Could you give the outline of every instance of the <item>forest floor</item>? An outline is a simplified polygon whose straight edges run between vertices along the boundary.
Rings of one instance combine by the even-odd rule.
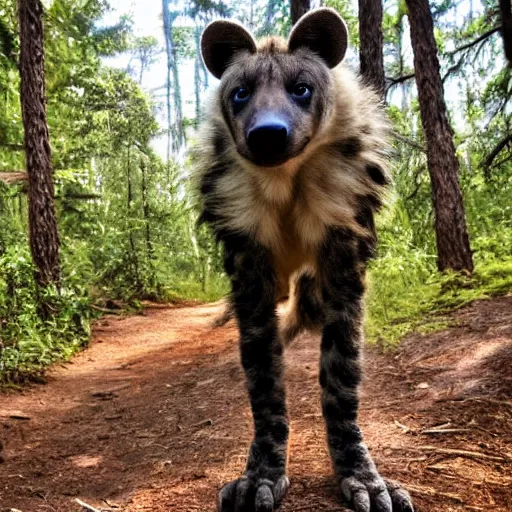
[[[213,512],[217,488],[242,472],[252,426],[243,377],[239,364],[235,326],[211,329],[212,320],[221,312],[218,304],[183,308],[150,307],[140,316],[102,319],[95,327],[91,346],[68,363],[54,367],[48,374],[48,383],[26,387],[23,391],[0,395],[0,437],[4,447],[0,455],[0,510],[84,512],[76,498],[102,511]],[[377,346],[367,346],[360,421],[367,442],[382,475],[401,481],[410,490],[419,512],[472,511],[512,512],[512,295],[488,301],[479,301],[448,316],[451,327],[438,333],[409,335],[394,352],[385,353]],[[318,339],[303,335],[286,352],[291,432],[289,470],[292,486],[281,508],[282,512],[342,512],[325,445],[317,381]]]

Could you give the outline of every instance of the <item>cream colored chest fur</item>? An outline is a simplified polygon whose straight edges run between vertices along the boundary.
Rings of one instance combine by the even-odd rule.
[[[254,237],[272,252],[276,271],[281,288],[287,288],[289,279],[294,273],[306,266],[313,270],[317,267],[319,250],[329,228],[335,226],[349,228],[356,232],[362,229],[355,221],[357,198],[370,190],[371,184],[366,182],[365,175],[355,163],[345,164],[330,149],[318,150],[307,160],[299,163],[296,168],[281,168],[252,170],[235,168],[220,179],[217,186],[216,194],[222,207],[222,217],[226,226]]]

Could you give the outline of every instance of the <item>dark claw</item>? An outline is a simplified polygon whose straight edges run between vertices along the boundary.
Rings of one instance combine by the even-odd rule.
[[[256,512],[272,512],[274,509],[274,497],[272,491],[268,485],[264,484],[257,489],[255,500],[255,506]]]
[[[277,509],[289,485],[288,477],[284,476],[280,477],[275,483],[269,480],[254,480],[244,476],[225,485],[219,492],[217,504],[217,512],[272,512]]]
[[[393,512],[414,512],[414,508],[412,502],[412,500],[408,492],[400,486],[397,482],[386,480],[385,482],[393,503]]]
[[[363,476],[359,475],[346,478],[341,482],[342,491],[344,496],[352,506],[355,512],[414,512],[414,510],[411,499],[408,493],[395,482],[384,481],[379,475],[370,473]]]
[[[236,498],[236,493],[237,481],[232,481],[221,488],[221,489],[218,495],[217,506],[217,512],[233,512]]]

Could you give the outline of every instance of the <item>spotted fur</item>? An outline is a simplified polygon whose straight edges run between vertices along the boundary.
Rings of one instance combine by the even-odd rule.
[[[225,249],[225,269],[232,282],[231,300],[240,331],[241,361],[245,371],[254,420],[254,435],[244,476],[225,486],[219,494],[219,512],[270,511],[277,507],[288,486],[286,467],[288,427],[283,378],[283,342],[288,342],[305,329],[321,331],[320,383],[322,388],[322,407],[333,465],[344,495],[357,512],[413,511],[409,498],[399,487],[388,487],[377,471],[364,443],[357,423],[358,387],[360,380],[365,263],[375,254],[376,237],[374,214],[379,208],[390,179],[388,168],[388,124],[377,96],[342,63],[331,70],[309,41],[299,45],[293,35],[288,42],[276,37],[256,43],[245,33],[240,47],[230,59],[211,66],[223,78],[205,117],[198,145],[198,180],[202,201],[201,220],[209,223]],[[295,130],[290,143],[291,156],[278,166],[266,167],[252,163],[245,146],[244,117],[262,109],[281,109],[286,105]],[[307,108],[287,103],[287,83],[298,78],[314,83],[315,98]],[[240,114],[230,107],[231,90],[241,83],[250,83],[255,93],[251,108]],[[276,314],[276,303],[288,296],[288,310],[280,322]],[[302,31],[310,38],[314,27],[299,27]]]

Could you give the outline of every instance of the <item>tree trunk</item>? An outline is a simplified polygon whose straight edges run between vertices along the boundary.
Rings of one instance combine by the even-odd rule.
[[[42,22],[43,8],[40,0],[19,0],[20,53],[19,65],[21,81],[21,104],[23,117],[26,166],[28,177],[28,207],[30,245],[33,261],[36,268],[35,277],[37,284],[42,287],[52,284],[58,284],[60,277],[59,248],[60,244],[54,202],[54,188],[52,172],[51,152],[47,122],[46,107],[43,36],[43,26]]]
[[[145,227],[145,238],[146,252],[148,260],[153,260],[154,255],[153,251],[153,247],[151,239],[150,220],[150,211],[148,195],[148,185],[147,166],[146,162],[142,161],[141,164],[141,191],[142,197],[143,215]]]
[[[167,63],[167,114],[168,126],[167,149],[167,160],[170,161],[171,151],[177,152],[185,142],[183,126],[183,121],[181,95],[177,58],[172,25],[178,14],[170,12],[170,4],[169,0],[162,0],[162,11],[164,34],[166,47]],[[174,88],[174,112],[172,111],[171,100],[171,89]]]
[[[300,18],[307,12],[309,11],[310,7],[310,0],[291,0],[291,17],[292,25],[295,25]]]
[[[383,34],[382,29],[383,15],[382,0],[359,0],[359,26],[360,48],[360,72],[366,83],[374,87],[381,97],[384,95],[385,87],[385,80],[383,56]]]
[[[164,36],[166,45],[167,65],[166,88],[166,99],[168,128],[167,133],[167,162],[170,163],[172,137],[171,132],[171,74],[172,67],[171,62],[171,51],[169,45],[168,35],[170,31],[169,14],[169,0],[162,0],[162,12]]]
[[[439,269],[472,272],[473,264],[466,224],[462,195],[458,179],[459,163],[456,157],[452,132],[447,116],[432,18],[427,0],[406,0],[411,30],[411,38],[414,55],[415,73],[423,128],[427,144],[427,154],[428,166],[431,179],[435,217],[435,226]]]
[[[254,6],[255,0],[250,0],[250,7],[249,16],[248,27],[252,32],[254,29]]]
[[[201,111],[201,74],[200,69],[201,61],[200,44],[201,28],[196,24],[194,31],[194,35],[196,51],[196,57],[194,63],[194,82],[195,104],[195,127],[197,128],[199,124],[200,117]]]
[[[502,25],[501,31],[503,39],[504,49],[505,55],[509,62],[512,63],[512,7],[511,0],[499,0]]]
[[[133,265],[135,286],[139,289],[141,288],[140,284],[140,280],[138,260],[132,226],[132,204],[134,199],[133,194],[133,189],[131,171],[131,145],[128,145],[127,152],[126,179],[127,177],[127,224],[128,228],[130,249],[131,251],[130,259]]]
[[[180,82],[178,66],[177,48],[175,43],[173,26],[172,26],[178,13],[174,13],[171,17],[170,32],[168,36],[170,40],[170,46],[172,54],[172,69],[174,92],[175,127],[175,151],[178,152],[186,142],[183,121],[183,114]]]

